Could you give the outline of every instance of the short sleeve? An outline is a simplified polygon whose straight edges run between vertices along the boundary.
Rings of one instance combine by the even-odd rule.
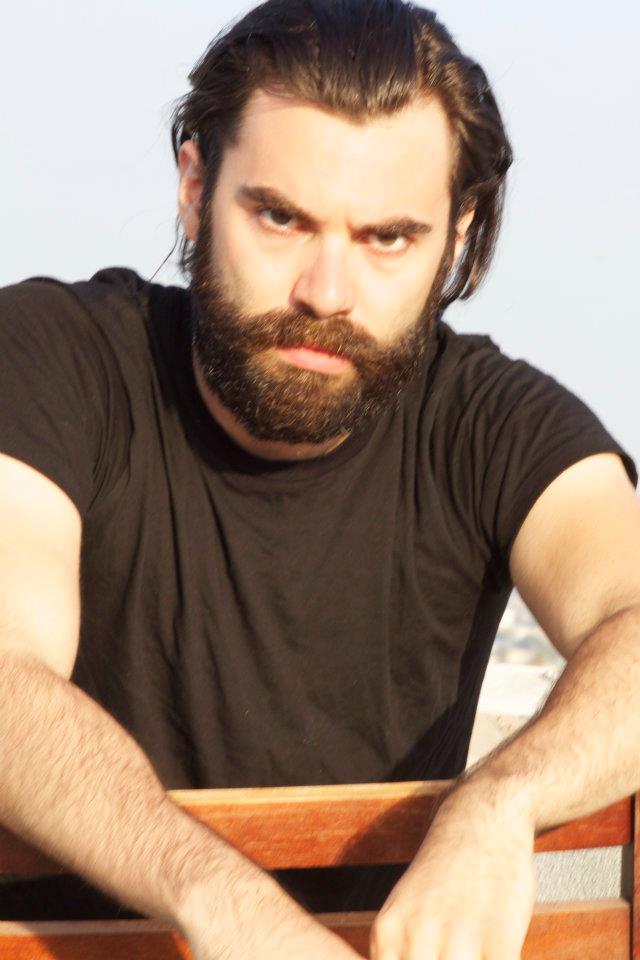
[[[631,482],[636,486],[638,477],[634,462],[585,403],[554,379],[521,360],[510,360],[487,338],[468,338],[473,344],[459,360],[454,375],[449,378],[448,429],[456,441],[451,453],[453,461],[452,488],[459,512],[485,556],[490,557],[502,577],[507,577],[510,552],[518,532],[534,503],[555,478],[578,461],[595,454],[612,452],[620,455]]]
[[[122,425],[113,423],[117,395],[121,388],[111,369],[104,338],[71,286],[38,278],[0,290],[0,451],[28,464],[49,478],[69,496],[83,516],[110,475],[117,446],[112,445],[112,436],[122,432]]]

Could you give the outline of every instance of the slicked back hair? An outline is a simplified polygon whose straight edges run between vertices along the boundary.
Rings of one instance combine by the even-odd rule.
[[[435,13],[400,0],[267,0],[215,38],[189,76],[192,88],[178,103],[172,119],[172,145],[177,160],[179,145],[191,138],[197,143],[206,164],[205,207],[215,184],[225,148],[235,142],[245,105],[258,88],[315,104],[358,123],[396,112],[422,97],[436,96],[446,112],[452,133],[454,160],[451,175],[451,234],[459,217],[471,209],[475,211],[462,254],[443,291],[441,306],[470,297],[487,272],[495,247],[503,208],[506,173],[512,161],[512,152],[493,93],[482,67],[461,52]],[[193,245],[183,237],[181,248],[181,266],[188,275],[193,263]]]

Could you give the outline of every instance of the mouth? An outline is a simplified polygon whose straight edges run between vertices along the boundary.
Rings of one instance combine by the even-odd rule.
[[[347,370],[352,366],[351,361],[337,355],[305,347],[294,347],[290,348],[278,348],[276,353],[291,365],[304,369],[330,374],[341,373]]]

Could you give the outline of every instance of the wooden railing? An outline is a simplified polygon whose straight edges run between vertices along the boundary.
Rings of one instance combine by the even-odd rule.
[[[263,788],[172,792],[175,801],[268,870],[343,865],[409,863],[421,843],[435,802],[446,783],[408,783],[282,788]],[[640,809],[637,798],[628,798],[598,813],[544,833],[536,839],[535,851],[562,851],[634,844],[634,877],[632,902],[621,898],[536,904],[522,955],[527,960],[640,960]],[[185,960],[191,955],[185,942],[165,925],[149,920],[27,923],[0,922],[0,958],[10,960]],[[0,875],[33,876],[59,872],[59,867],[9,833],[0,831]],[[318,918],[366,957],[373,913],[320,914]]]

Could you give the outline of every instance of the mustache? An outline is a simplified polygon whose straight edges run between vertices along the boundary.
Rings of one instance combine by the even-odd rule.
[[[397,366],[400,371],[407,364],[407,350],[420,356],[423,339],[414,329],[392,344],[381,345],[370,333],[352,321],[340,316],[319,318],[301,310],[278,309],[257,315],[239,314],[228,304],[217,283],[199,284],[197,292],[202,313],[216,320],[208,325],[207,335],[215,340],[219,335],[227,344],[235,342],[247,353],[256,353],[275,348],[293,348],[304,347],[335,355],[351,362],[360,373],[375,377],[383,367],[390,373]]]
[[[365,331],[359,330],[350,322],[341,317],[327,318],[320,320],[300,312],[274,311],[249,320],[243,331],[246,344],[256,349],[303,347],[324,351],[355,362],[371,361],[380,351],[373,337]]]

